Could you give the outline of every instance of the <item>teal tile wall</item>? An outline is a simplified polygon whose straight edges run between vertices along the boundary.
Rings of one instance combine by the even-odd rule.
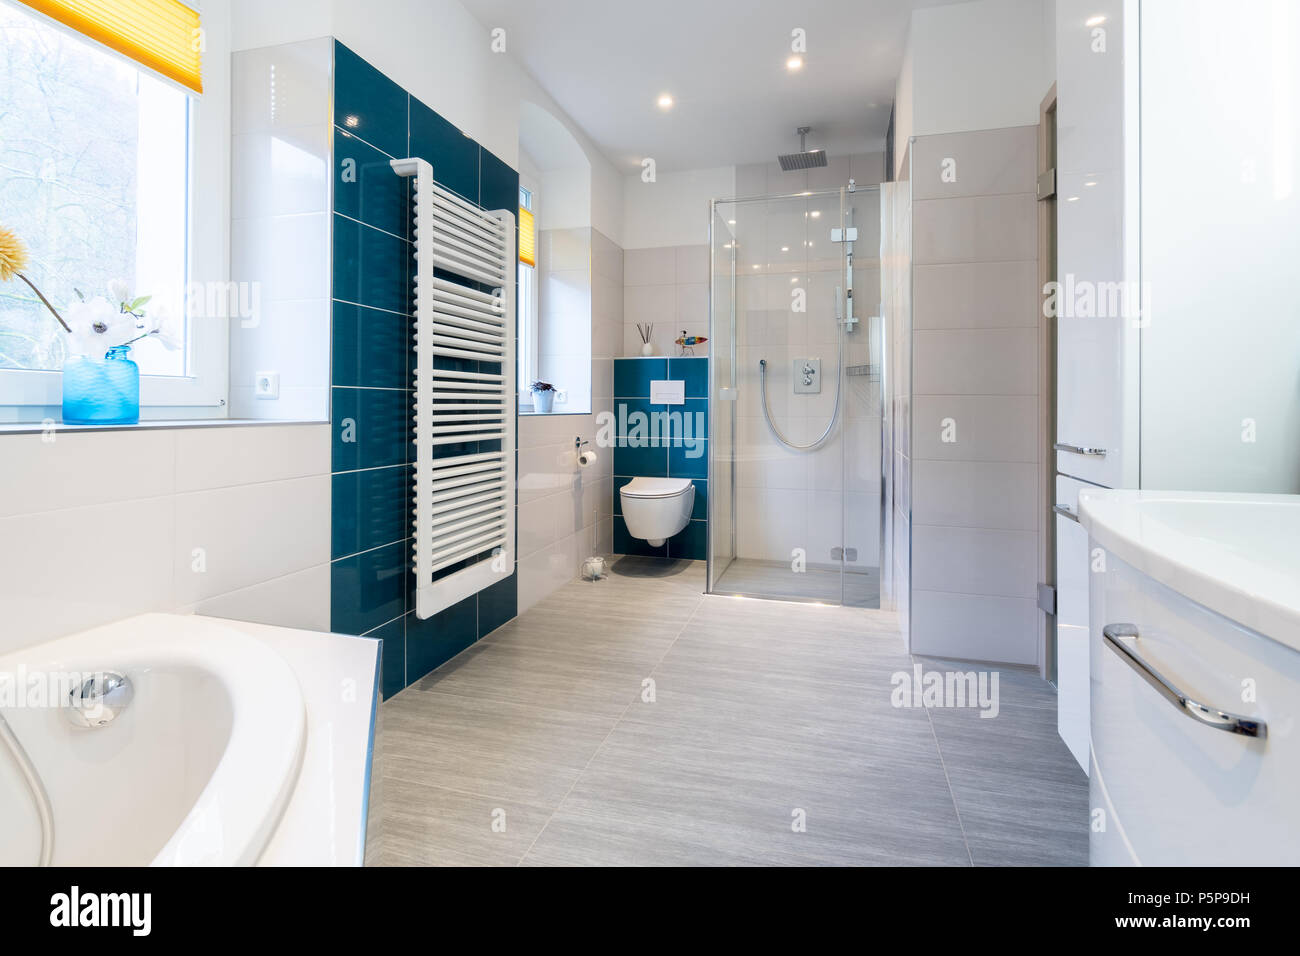
[[[618,426],[613,458],[614,481],[613,500],[613,545],[615,553],[704,560],[707,553],[708,443],[707,438],[708,406],[708,357],[664,358],[615,358],[614,363],[614,412]],[[634,477],[667,477],[690,478],[695,487],[694,510],[686,528],[657,548],[630,535],[623,520],[619,489]],[[686,403],[681,406],[653,405],[650,401],[651,380],[684,380]],[[652,417],[656,412],[681,412],[690,418],[674,417],[667,419],[667,428],[638,439],[631,417],[636,411]]]
[[[342,44],[335,42],[332,383],[332,563],[331,630],[366,635],[383,640],[383,695],[389,698],[517,614],[517,573],[423,621],[415,616],[410,534],[413,376],[409,181],[392,173],[389,159],[416,155],[431,162],[438,183],[486,209],[517,208],[518,173]],[[447,446],[445,454],[489,450],[484,444]]]

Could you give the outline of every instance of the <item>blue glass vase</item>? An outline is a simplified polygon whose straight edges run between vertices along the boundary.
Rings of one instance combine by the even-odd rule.
[[[67,357],[62,374],[62,417],[65,424],[94,425],[121,425],[139,423],[139,367],[129,358],[130,346],[123,345],[110,348],[102,359],[79,355]]]

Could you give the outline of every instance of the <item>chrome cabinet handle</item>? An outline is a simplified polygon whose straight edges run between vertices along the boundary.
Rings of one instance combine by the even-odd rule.
[[[1133,648],[1120,641],[1124,638],[1140,638],[1138,627],[1130,623],[1107,624],[1102,630],[1105,643],[1162,696],[1187,716],[1212,728],[1235,734],[1262,739],[1267,737],[1267,724],[1262,721],[1209,707],[1191,699],[1144,660]]]
[[[1057,504],[1053,506],[1053,511],[1057,514],[1077,523],[1080,521],[1078,515],[1067,506]]]
[[[1087,446],[1081,446],[1058,442],[1054,444],[1054,450],[1067,452],[1087,456],[1095,456],[1104,457],[1107,453],[1107,449]]]

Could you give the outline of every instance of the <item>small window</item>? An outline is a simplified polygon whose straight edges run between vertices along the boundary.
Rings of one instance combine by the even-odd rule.
[[[538,299],[536,257],[536,234],[533,190],[521,186],[519,191],[520,223],[517,306],[518,316],[518,377],[521,402],[531,407],[532,399],[530,386],[538,377]]]
[[[0,195],[0,222],[21,240],[30,259],[25,274],[61,314],[81,298],[109,297],[109,281],[120,280],[134,297],[153,296],[141,309],[148,316],[171,316],[173,349],[154,336],[133,344],[131,356],[141,368],[143,405],[223,405],[225,382],[195,385],[208,369],[224,369],[224,355],[204,354],[224,347],[224,336],[198,331],[188,311],[191,288],[191,162],[195,116],[202,107],[187,91],[92,41],[28,11],[0,3]],[[59,371],[70,351],[69,337],[27,284],[15,279],[0,286],[0,405],[58,405]]]

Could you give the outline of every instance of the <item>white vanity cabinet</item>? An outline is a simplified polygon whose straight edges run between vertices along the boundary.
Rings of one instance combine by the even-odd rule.
[[[1090,579],[1091,789],[1092,828],[1090,858],[1092,865],[1300,865],[1300,640],[1300,569],[1295,558],[1279,567],[1277,554],[1294,548],[1300,498],[1287,496],[1203,495],[1085,490],[1081,495],[1081,517],[1093,548],[1102,547],[1105,564]]]
[[[1080,490],[1091,486],[1075,479],[1058,475],[1056,479],[1055,534],[1056,562],[1056,669],[1058,698],[1057,721],[1059,734],[1080,766],[1089,773],[1089,573],[1088,536],[1078,520],[1078,497]]]

